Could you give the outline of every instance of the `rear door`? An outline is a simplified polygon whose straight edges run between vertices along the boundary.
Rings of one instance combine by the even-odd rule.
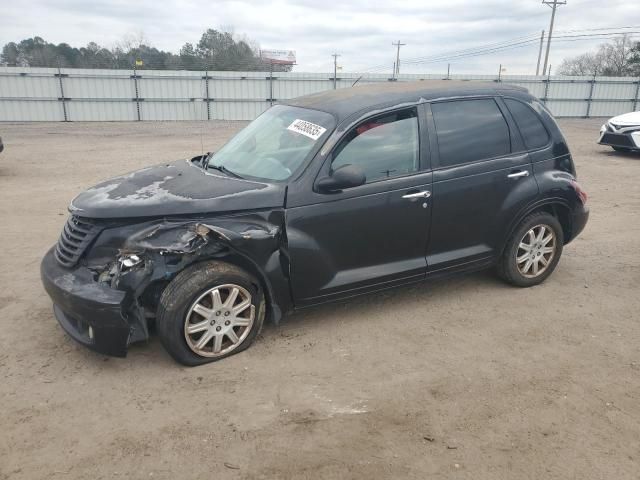
[[[430,274],[489,265],[500,253],[508,230],[519,211],[538,196],[538,187],[532,172],[532,166],[515,126],[501,99],[490,97],[437,101],[426,107],[432,150],[433,177],[432,214],[432,227],[427,257]]]

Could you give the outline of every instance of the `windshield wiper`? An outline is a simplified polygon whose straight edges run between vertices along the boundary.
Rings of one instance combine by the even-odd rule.
[[[209,164],[208,163],[207,168],[217,170],[229,176],[242,179],[243,177],[225,167],[226,166],[220,165]]]

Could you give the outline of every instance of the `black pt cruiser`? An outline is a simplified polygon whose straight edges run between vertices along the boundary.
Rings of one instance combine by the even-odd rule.
[[[572,156],[558,126],[547,109],[524,89],[501,84],[443,81],[357,86],[301,97],[270,108],[214,153],[147,168],[101,183],[78,195],[70,204],[70,215],[57,244],[46,254],[41,266],[42,281],[54,304],[55,316],[68,334],[86,347],[105,354],[125,357],[129,343],[147,340],[152,321],[166,350],[180,363],[197,366],[245,350],[258,334],[266,318],[274,322],[297,309],[450,274],[494,267],[505,281],[522,288],[542,283],[556,268],[564,246],[582,231],[588,219],[587,196],[577,182]]]

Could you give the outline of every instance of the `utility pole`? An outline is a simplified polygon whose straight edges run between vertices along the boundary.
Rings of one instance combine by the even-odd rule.
[[[542,52],[543,47],[545,30],[542,30],[540,41],[538,57],[537,64],[536,72],[536,76],[540,75],[539,74],[539,70]]]
[[[545,55],[543,71],[543,76],[547,69],[550,46],[552,38],[553,28],[556,10],[558,5],[565,5],[567,1],[549,0],[543,0],[542,3],[552,8],[552,13],[550,22],[549,33],[547,40],[546,51]]]
[[[407,44],[401,43],[399,39],[397,43],[392,43],[392,45],[397,47],[397,53],[394,72],[394,77],[395,79],[399,75],[400,59],[399,55],[400,49],[401,46],[405,46]]]
[[[334,66],[333,85],[333,89],[336,89],[337,87],[337,57],[341,56],[335,52],[332,56],[334,59]]]

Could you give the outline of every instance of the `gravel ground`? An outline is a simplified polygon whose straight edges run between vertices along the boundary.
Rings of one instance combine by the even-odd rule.
[[[618,154],[594,143],[601,120],[560,120],[574,155],[581,182],[590,195],[591,220],[583,234],[566,249],[556,272],[544,285],[525,290],[508,287],[488,272],[408,287],[338,305],[323,306],[291,316],[280,327],[268,326],[250,350],[209,366],[184,368],[171,361],[155,335],[148,343],[132,347],[127,359],[108,358],[89,352],[65,336],[53,318],[51,304],[39,281],[39,261],[62,229],[68,203],[75,194],[99,180],[148,165],[215,148],[242,126],[243,122],[177,123],[86,123],[0,124],[6,150],[0,156],[0,327],[0,478],[23,479],[357,478],[564,479],[637,479],[640,471],[640,156]]]

